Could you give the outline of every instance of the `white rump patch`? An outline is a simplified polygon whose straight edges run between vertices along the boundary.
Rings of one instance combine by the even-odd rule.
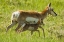
[[[18,11],[14,12],[12,14],[11,20],[16,21],[17,21],[18,18],[20,14],[20,12]]]

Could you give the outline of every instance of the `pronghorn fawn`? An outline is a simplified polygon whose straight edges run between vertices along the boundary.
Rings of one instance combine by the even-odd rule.
[[[11,21],[12,23],[7,27],[7,31],[16,24],[18,23],[18,25],[16,29],[14,30],[17,31],[20,27],[23,28],[25,27],[25,28],[31,26],[35,27],[36,28],[35,24],[27,24],[25,22],[27,17],[32,17],[36,18],[41,19],[42,22],[40,24],[42,23],[44,24],[42,20],[48,15],[46,14],[48,14],[52,15],[57,16],[57,15],[51,7],[51,3],[49,4],[48,5],[42,12],[30,11],[25,11],[21,10],[13,12],[12,14]],[[25,26],[26,24],[26,27]],[[37,27],[38,27],[38,26],[37,25]],[[39,24],[38,24],[38,25],[39,25]]]
[[[41,27],[40,24],[41,26],[41,21],[40,20],[35,24],[29,24],[25,23],[27,24],[22,28],[20,32],[26,31],[27,30],[31,31],[31,36],[35,30],[36,31],[39,33],[39,38],[40,36],[40,30],[39,32],[38,27],[43,30],[44,38],[45,38],[44,28]]]

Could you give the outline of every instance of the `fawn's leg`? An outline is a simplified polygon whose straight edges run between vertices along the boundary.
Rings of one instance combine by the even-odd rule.
[[[20,29],[19,33],[24,31],[28,30],[29,26],[25,25],[24,26],[24,27]]]
[[[15,30],[16,32],[21,26],[22,30],[25,25],[25,22],[24,24],[20,24],[20,22]]]
[[[45,37],[45,36],[44,27],[43,29],[40,25],[39,27],[43,30],[44,39]]]
[[[40,31],[38,30],[34,30],[37,31],[39,34],[39,38],[40,36]]]
[[[31,31],[31,35],[32,35],[34,31],[37,31],[39,34],[39,38],[40,36],[40,31],[39,30],[35,30],[33,31]]]
[[[18,23],[16,22],[12,22],[12,24],[10,24],[7,28],[6,32],[12,27],[16,24]]]
[[[14,30],[17,31],[21,26],[22,25],[18,24],[17,28]]]
[[[31,31],[31,36],[33,33],[33,31]]]

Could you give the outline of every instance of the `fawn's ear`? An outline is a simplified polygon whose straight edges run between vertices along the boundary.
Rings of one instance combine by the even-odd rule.
[[[51,3],[50,4],[49,2],[48,7],[51,7]]]

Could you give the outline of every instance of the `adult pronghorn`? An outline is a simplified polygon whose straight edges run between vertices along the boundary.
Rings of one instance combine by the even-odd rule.
[[[18,23],[18,25],[16,29],[15,28],[16,32],[20,27],[22,28],[27,24],[25,22],[27,17],[32,17],[36,18],[40,20],[42,20],[48,15],[46,14],[50,14],[56,16],[57,16],[57,15],[51,7],[51,3],[49,4],[48,5],[42,12],[29,11],[25,11],[21,10],[13,12],[12,15],[11,21],[12,23],[7,27],[7,31],[13,26]],[[42,22],[43,24],[43,21]],[[28,25],[29,25],[29,24],[28,23]]]

